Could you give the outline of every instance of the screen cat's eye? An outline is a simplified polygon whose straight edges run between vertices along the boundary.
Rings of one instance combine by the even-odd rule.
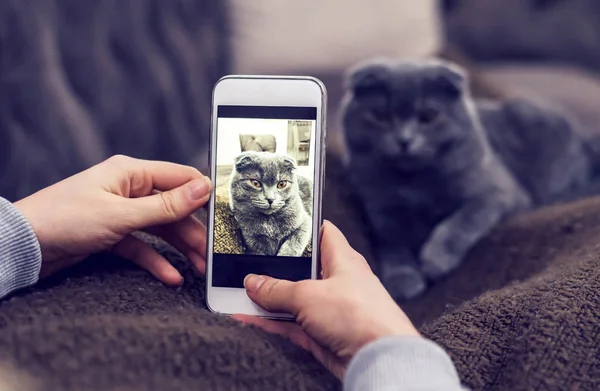
[[[286,187],[288,183],[286,180],[283,180],[278,182],[277,187],[278,189],[282,189]]]
[[[257,188],[260,188],[262,186],[260,182],[256,180],[252,179],[253,180],[250,180],[251,185]]]
[[[441,116],[439,111],[431,108],[421,110],[418,114],[418,121],[423,125],[430,125],[435,123],[439,120]]]

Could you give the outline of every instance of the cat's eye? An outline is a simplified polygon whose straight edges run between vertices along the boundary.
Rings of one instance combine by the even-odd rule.
[[[441,116],[440,112],[434,109],[428,108],[429,109],[424,109],[419,112],[418,115],[418,121],[423,125],[431,125],[435,123],[439,120]]]
[[[371,110],[369,113],[369,117],[372,122],[380,124],[384,124],[389,122],[390,118],[389,113],[383,110]]]
[[[282,189],[286,187],[288,183],[288,181],[284,180],[278,182],[277,187],[278,189]]]
[[[255,187],[257,188],[261,188],[262,184],[258,181],[253,179],[251,181],[250,179],[250,184]]]

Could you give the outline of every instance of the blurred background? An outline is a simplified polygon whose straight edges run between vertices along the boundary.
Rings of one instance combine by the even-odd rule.
[[[359,229],[360,216],[352,211],[354,203],[339,162],[342,151],[337,115],[346,70],[361,61],[380,56],[408,59],[441,56],[462,64],[472,76],[474,95],[497,99],[520,94],[560,107],[580,122],[583,133],[597,133],[600,113],[600,2],[593,0],[315,0],[294,1],[245,0],[0,0],[0,195],[13,201],[119,153],[141,158],[167,160],[194,165],[207,172],[211,89],[218,78],[229,73],[292,74],[321,77],[329,91],[329,137],[327,183],[323,214],[342,227],[358,250],[368,253],[367,235]]]

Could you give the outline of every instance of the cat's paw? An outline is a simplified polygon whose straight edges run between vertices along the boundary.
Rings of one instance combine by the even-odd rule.
[[[426,281],[422,274],[415,268],[410,266],[398,266],[385,274],[382,278],[382,282],[388,292],[396,301],[412,299],[420,295],[425,291],[427,286]]]
[[[460,265],[462,261],[462,255],[454,253],[446,246],[444,244],[437,241],[430,241],[425,244],[420,253],[421,269],[424,275],[431,280],[439,279],[441,277],[445,276]]]
[[[277,254],[277,256],[295,257],[299,257],[303,255],[304,250],[292,248],[293,247],[289,247],[285,248],[282,248]]]

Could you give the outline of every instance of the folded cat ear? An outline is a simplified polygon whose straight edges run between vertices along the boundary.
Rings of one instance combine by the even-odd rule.
[[[283,167],[291,171],[292,172],[296,170],[297,166],[295,159],[292,158],[288,156],[285,156],[283,159]]]
[[[465,71],[458,66],[450,63],[440,63],[435,68],[433,78],[436,84],[437,89],[451,97],[457,97],[461,96],[466,87],[467,77]]]
[[[350,72],[347,82],[347,88],[352,91],[355,96],[360,97],[375,92],[384,92],[389,84],[390,72],[388,67],[383,63],[370,63],[368,64],[360,65]]]
[[[239,155],[235,158],[235,167],[237,171],[243,170],[245,168],[254,163],[255,163],[255,155],[251,153],[246,152]]]

